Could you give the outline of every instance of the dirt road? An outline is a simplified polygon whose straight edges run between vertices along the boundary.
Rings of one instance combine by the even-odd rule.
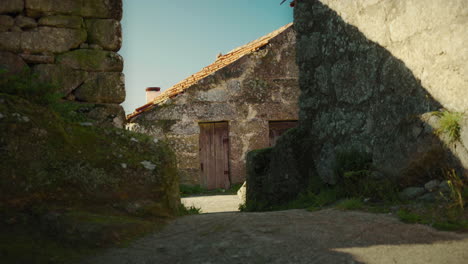
[[[172,222],[160,232],[148,236],[137,241],[127,248],[111,249],[99,256],[89,259],[83,263],[143,264],[156,263],[168,264],[177,263],[209,263],[213,264],[226,263],[327,263],[376,263],[380,264],[393,263],[436,263],[459,264],[468,263],[468,234],[459,234],[437,231],[427,226],[405,224],[393,217],[387,215],[329,209],[315,212],[308,212],[304,210],[296,210],[256,213],[241,213],[237,212],[205,214],[183,217]]]

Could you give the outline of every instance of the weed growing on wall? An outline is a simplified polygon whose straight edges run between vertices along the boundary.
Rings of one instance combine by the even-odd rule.
[[[459,140],[460,138],[460,131],[461,129],[460,122],[463,115],[462,113],[444,111],[442,112],[436,112],[435,114],[440,117],[439,124],[440,126],[436,132],[440,134],[444,134],[448,136],[450,143],[452,143]]]

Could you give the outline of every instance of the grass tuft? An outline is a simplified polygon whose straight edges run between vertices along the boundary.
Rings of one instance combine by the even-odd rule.
[[[450,143],[452,143],[459,140],[460,138],[460,129],[461,131],[460,121],[463,115],[461,113],[445,111],[439,114],[440,118],[439,123],[440,126],[437,132],[442,133],[447,135],[450,141]]]
[[[349,198],[351,199],[346,199],[340,202],[335,207],[341,210],[355,210],[362,209],[364,206],[364,204],[361,199],[357,198]]]

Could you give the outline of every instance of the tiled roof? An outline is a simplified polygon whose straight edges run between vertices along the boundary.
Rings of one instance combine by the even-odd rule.
[[[244,56],[256,51],[269,43],[270,40],[280,34],[293,25],[290,23],[269,34],[264,36],[245,45],[237,48],[224,55],[219,56],[215,62],[208,66],[203,68],[202,70],[192,75],[171,87],[163,92],[151,102],[144,105],[138,108],[131,114],[127,115],[127,119],[130,119],[140,114],[153,108],[159,104],[181,93],[202,79],[224,67],[229,65],[238,60]]]

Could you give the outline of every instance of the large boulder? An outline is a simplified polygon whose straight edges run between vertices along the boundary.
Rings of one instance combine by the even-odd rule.
[[[111,103],[118,104],[122,103],[125,99],[125,90],[124,77],[123,73],[113,72],[104,72],[100,73],[97,73],[95,78],[87,81],[77,89],[74,93],[76,99],[80,101],[88,102],[105,103]]]
[[[123,61],[122,57],[118,54],[114,52],[97,50],[80,49],[69,52],[63,54],[57,57],[57,61],[61,64],[66,65],[74,69],[89,71],[106,72],[122,72],[123,68]]]
[[[77,15],[92,18],[113,18],[119,20],[122,18],[122,0],[50,0],[46,1],[42,0],[28,0],[25,7],[29,16],[38,17],[46,15],[55,15],[59,14],[72,15]]]
[[[72,16],[59,15],[55,16],[48,16],[40,18],[38,23],[42,26],[47,26],[63,28],[67,28],[78,29],[82,27],[83,23],[83,18],[78,16]]]
[[[78,87],[87,79],[88,73],[84,71],[75,70],[65,65],[44,64],[40,64],[33,67],[33,72],[38,76],[41,81],[57,85],[60,89],[60,93],[64,96],[69,94]]]
[[[122,37],[121,24],[117,20],[111,19],[88,19],[85,21],[86,25],[88,34],[88,44],[96,44],[102,47],[107,50],[118,51],[121,47],[122,41]]]
[[[22,50],[33,53],[40,53],[44,52],[61,53],[77,47],[86,40],[86,32],[82,30],[62,28],[46,27],[39,27],[37,32],[31,31],[25,32],[21,32],[21,46]]]
[[[24,7],[24,0],[1,0],[0,9],[0,14],[9,13],[19,13],[23,11]]]

